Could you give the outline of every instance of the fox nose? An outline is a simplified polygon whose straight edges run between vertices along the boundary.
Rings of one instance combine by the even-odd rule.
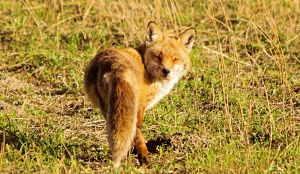
[[[162,71],[165,76],[167,76],[170,72],[170,70],[165,68],[164,67]]]

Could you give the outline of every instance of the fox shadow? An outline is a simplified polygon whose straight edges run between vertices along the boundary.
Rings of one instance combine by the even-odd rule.
[[[156,137],[158,138],[148,140],[146,144],[147,148],[150,153],[159,153],[158,148],[161,147],[166,148],[170,148],[172,146],[171,141],[171,139],[169,138],[167,138],[163,136],[161,137]],[[137,151],[135,147],[132,152],[132,154],[137,154]]]

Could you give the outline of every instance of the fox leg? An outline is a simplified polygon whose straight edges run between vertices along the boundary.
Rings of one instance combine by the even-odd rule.
[[[135,146],[137,150],[139,162],[141,165],[144,164],[149,164],[148,154],[149,154],[145,141],[145,140],[142,134],[140,129],[138,128],[136,132],[136,136],[134,140],[135,142]]]
[[[148,156],[149,152],[148,151],[144,137],[141,131],[141,127],[143,119],[144,109],[140,109],[138,112],[137,117],[137,124],[136,135],[134,141],[135,145],[138,155],[138,157],[140,165],[144,164],[148,164],[149,163]]]

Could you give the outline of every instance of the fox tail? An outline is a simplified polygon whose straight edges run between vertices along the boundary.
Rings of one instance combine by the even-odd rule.
[[[115,77],[113,78],[109,91],[109,97],[110,97],[109,101],[108,112],[106,118],[107,122],[108,140],[110,149],[112,154],[113,166],[116,168],[121,165],[121,160],[126,157],[131,145],[136,133],[136,128],[137,116],[136,118],[137,110],[137,100],[133,89],[131,85],[125,80],[121,78]]]

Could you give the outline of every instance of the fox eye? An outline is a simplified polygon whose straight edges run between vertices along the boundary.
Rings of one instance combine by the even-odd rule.
[[[176,57],[175,56],[174,61],[178,61],[180,59]]]

